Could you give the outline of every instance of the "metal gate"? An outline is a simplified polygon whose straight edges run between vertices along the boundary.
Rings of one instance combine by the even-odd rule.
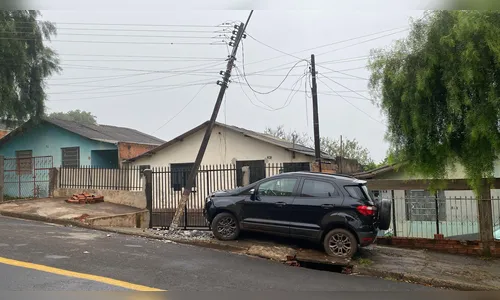
[[[190,228],[207,227],[208,225],[203,215],[203,210],[205,199],[209,193],[219,190],[231,189],[236,187],[236,167],[233,165],[218,165],[216,166],[201,166],[197,176],[195,186],[188,202],[185,208],[183,217],[180,222],[179,227]],[[183,169],[166,167],[164,168],[153,168],[152,177],[152,196],[153,200],[152,219],[152,226],[165,228],[169,227],[178,204],[181,198],[184,185],[190,170],[188,167]]]
[[[50,178],[50,171],[53,167],[53,156],[40,156],[37,157],[4,158],[4,193],[5,199],[43,198],[49,196]]]

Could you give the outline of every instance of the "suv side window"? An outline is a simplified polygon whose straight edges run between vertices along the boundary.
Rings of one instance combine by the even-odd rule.
[[[304,182],[301,193],[301,197],[316,197],[327,198],[331,197],[338,196],[338,192],[332,184],[327,182],[307,179]]]
[[[260,185],[258,189],[258,194],[264,196],[292,196],[297,180],[296,178],[280,178],[265,182]]]
[[[347,191],[352,198],[360,200],[369,200],[365,195],[360,187],[360,186],[355,185],[353,186],[345,186],[346,191]]]

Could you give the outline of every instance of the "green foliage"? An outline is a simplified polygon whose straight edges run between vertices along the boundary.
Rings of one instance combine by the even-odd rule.
[[[56,34],[56,28],[51,22],[43,22],[36,20],[41,14],[37,11],[28,11],[24,10],[10,11],[0,11],[0,48],[0,120],[17,125],[32,117],[36,118],[43,116],[45,108],[44,103],[46,96],[44,90],[46,78],[59,71],[57,55],[53,50],[44,45],[44,39],[49,40],[51,36]]]
[[[74,110],[66,112],[67,113],[59,112],[52,113],[48,116],[50,117],[68,121],[74,121],[80,123],[89,124],[93,124],[93,125],[97,124],[96,117],[89,112],[84,111],[80,111],[79,109],[75,110]]]
[[[340,139],[333,139],[326,137],[322,137],[320,140],[321,151],[328,154],[333,157],[343,156],[344,158],[355,159],[368,170],[371,167],[375,168],[377,166],[371,157],[368,149],[360,145],[356,139],[349,139],[344,137],[342,143],[342,148],[341,146]],[[263,133],[292,142],[295,140],[295,143],[309,147],[313,147],[313,139],[308,134],[304,133],[299,134],[295,131],[286,132],[283,125],[280,125],[276,129],[268,128]]]
[[[370,87],[374,96],[380,99],[380,105],[388,119],[388,129],[387,138],[392,145],[393,160],[406,161],[408,170],[430,176],[435,179],[444,178],[449,167],[459,163],[463,165],[472,186],[477,194],[481,185],[481,178],[493,177],[494,163],[500,149],[500,98],[500,12],[484,11],[437,11],[428,13],[420,20],[413,22],[409,36],[399,41],[389,50],[374,50],[370,62],[371,75]]]

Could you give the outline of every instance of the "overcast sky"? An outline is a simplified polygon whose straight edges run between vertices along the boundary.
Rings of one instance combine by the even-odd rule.
[[[228,48],[220,42],[223,27],[214,27],[224,22],[245,21],[249,10],[184,10],[168,11],[168,6],[151,11],[135,10],[129,4],[126,11],[103,10],[99,12],[82,11],[42,10],[43,18],[56,23],[59,32],[50,45],[60,54],[62,73],[48,80],[48,111],[52,112],[78,109],[93,112],[99,123],[130,127],[168,140],[209,119],[219,88],[215,81],[220,79],[219,71],[224,69]],[[383,160],[388,146],[384,139],[385,128],[384,119],[378,108],[371,103],[367,89],[369,73],[365,67],[370,49],[390,46],[394,40],[406,36],[410,17],[421,17],[423,11],[381,9],[357,11],[347,8],[331,6],[327,9],[302,11],[256,10],[247,28],[248,35],[238,53],[237,68],[234,72],[218,121],[257,131],[282,125],[291,130],[312,134],[312,105],[306,79],[301,77],[307,65],[298,58],[308,59],[315,53],[317,65],[321,135],[335,138],[341,135],[356,139],[369,150],[376,161]],[[245,57],[245,71],[249,83],[257,92],[266,93],[279,85],[292,67],[296,65],[279,89],[266,95],[254,94],[238,71],[243,72],[242,52]]]

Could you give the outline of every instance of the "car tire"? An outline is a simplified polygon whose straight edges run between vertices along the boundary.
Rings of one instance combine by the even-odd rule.
[[[350,259],[357,252],[358,248],[358,242],[355,236],[349,231],[345,229],[339,228],[332,230],[326,234],[323,243],[324,249],[326,253],[330,256],[339,258]]]
[[[379,229],[382,230],[387,230],[390,228],[391,222],[391,207],[392,205],[390,200],[386,199],[381,199],[383,200],[380,200],[377,206],[378,214]]]
[[[223,212],[216,215],[211,224],[211,229],[215,237],[219,240],[227,241],[230,240],[235,240],[239,235],[240,231],[239,222],[233,214],[225,212]]]

